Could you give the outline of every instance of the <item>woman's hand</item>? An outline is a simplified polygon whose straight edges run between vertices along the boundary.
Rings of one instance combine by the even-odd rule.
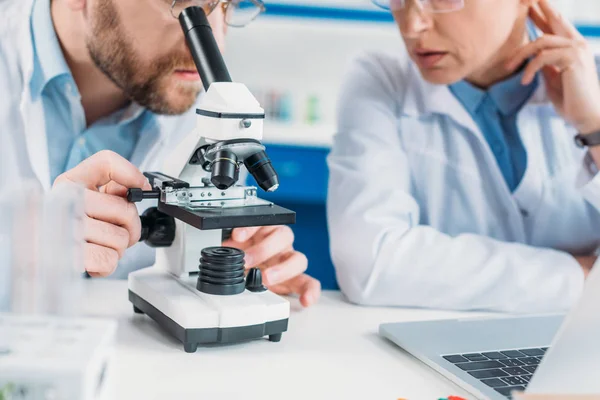
[[[536,74],[541,71],[544,77],[550,99],[562,117],[576,127],[580,133],[585,134],[600,131],[600,85],[594,56],[589,45],[585,39],[570,22],[561,16],[559,12],[550,5],[548,0],[539,0],[539,8],[531,6],[530,13],[531,18],[544,35],[535,41],[522,47],[507,64],[507,68],[511,71],[515,70],[527,60],[531,59],[525,69],[522,84],[530,84],[534,79]]]

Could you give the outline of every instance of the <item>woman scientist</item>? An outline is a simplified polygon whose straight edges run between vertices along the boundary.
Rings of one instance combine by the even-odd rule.
[[[545,0],[379,0],[392,11],[406,46],[406,55],[367,54],[352,66],[341,96],[338,132],[330,158],[330,179],[328,211],[333,257],[341,289],[352,302],[369,305],[413,306],[452,309],[480,309],[513,312],[541,312],[565,310],[580,296],[584,280],[595,262],[600,238],[600,86],[594,57],[584,37]],[[533,24],[544,34],[537,38]]]

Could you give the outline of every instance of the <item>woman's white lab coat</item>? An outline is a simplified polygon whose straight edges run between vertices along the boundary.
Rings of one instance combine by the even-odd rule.
[[[558,311],[568,308],[580,295],[584,281],[582,269],[572,255],[593,254],[600,242],[600,177],[588,154],[574,145],[573,137],[577,132],[558,116],[546,95],[543,82],[533,97],[518,115],[518,127],[528,155],[528,166],[523,180],[514,193],[510,192],[482,133],[468,113],[446,87],[427,83],[407,57],[368,53],[354,63],[346,79],[339,106],[338,132],[329,160],[330,172],[328,215],[333,259],[341,288],[351,301],[367,305],[411,306],[451,309],[484,309],[514,312],[535,312]]]

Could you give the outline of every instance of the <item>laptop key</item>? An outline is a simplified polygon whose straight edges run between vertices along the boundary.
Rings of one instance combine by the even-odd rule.
[[[535,357],[530,357],[526,358],[523,358],[517,359],[522,362],[526,365],[537,365],[541,362]]]
[[[447,356],[444,356],[442,357],[451,363],[455,364],[456,363],[468,362],[469,360],[460,355],[451,355]]]
[[[526,365],[521,361],[520,361],[517,359],[504,359],[498,361],[509,367],[513,367]]]
[[[510,376],[512,377],[508,377],[502,378],[502,380],[510,385],[516,386],[521,385],[527,385],[528,381],[525,380],[520,377],[516,376]]]
[[[512,367],[510,368],[502,368],[502,370],[510,375],[514,376],[517,375],[525,375],[529,373],[525,370],[519,367]]]
[[[544,355],[544,351],[540,349],[520,349],[519,351],[531,357],[536,356],[542,356]]]
[[[482,370],[486,369],[501,368],[505,366],[497,361],[481,361],[483,362],[460,363],[454,365],[461,369],[465,371]]]
[[[533,375],[520,375],[522,376],[518,376],[527,382],[528,383],[529,383],[531,378],[532,378]]]
[[[533,374],[537,368],[537,366],[523,366],[525,367],[521,367],[530,373]]]
[[[505,396],[511,396],[511,393],[514,391],[521,391],[525,390],[525,387],[521,386],[511,386],[509,387],[497,388],[493,389]]]
[[[525,357],[526,355],[516,350],[511,350],[507,351],[502,351],[500,352],[510,358],[516,358]]]
[[[483,355],[490,359],[494,360],[503,359],[507,358],[508,357],[500,352],[486,352],[481,354]]]
[[[471,353],[469,354],[463,354],[462,356],[466,358],[470,361],[484,361],[488,360],[488,358],[478,353]]]
[[[481,380],[482,379],[492,378],[505,377],[510,376],[507,373],[499,369],[490,369],[488,370],[470,371],[469,374],[474,377]]]
[[[508,384],[500,379],[496,378],[491,378],[493,379],[485,379],[480,381],[482,382],[488,386],[493,388],[497,387],[501,387],[508,386]]]

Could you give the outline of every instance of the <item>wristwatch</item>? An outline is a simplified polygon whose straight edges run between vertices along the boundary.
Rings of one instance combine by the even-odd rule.
[[[600,144],[600,132],[597,132],[593,133],[584,135],[582,134],[578,134],[574,139],[577,146],[581,148],[588,147],[592,147],[599,146]]]

